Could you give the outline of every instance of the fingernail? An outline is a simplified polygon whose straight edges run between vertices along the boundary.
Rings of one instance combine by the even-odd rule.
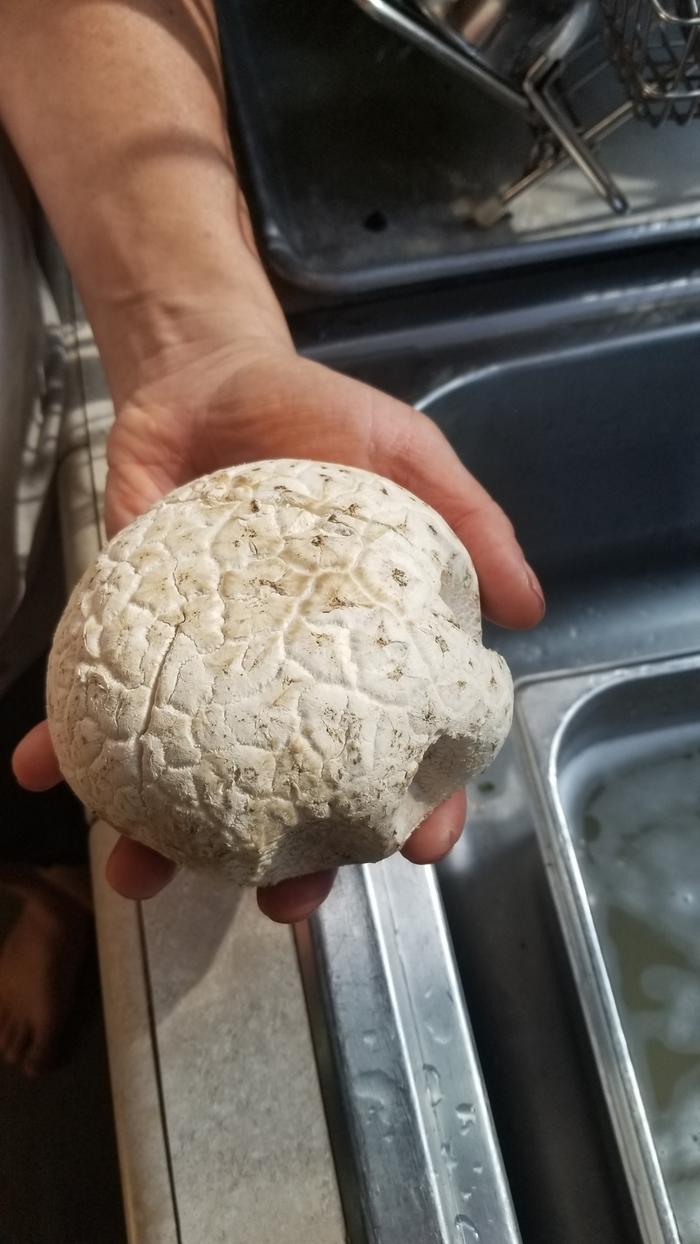
[[[539,581],[535,573],[530,566],[526,564],[526,576],[529,587],[538,600],[544,613],[545,607],[545,600],[543,591]]]

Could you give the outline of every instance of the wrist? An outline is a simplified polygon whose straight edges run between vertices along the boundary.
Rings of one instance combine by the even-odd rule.
[[[115,403],[120,405],[148,373],[152,361],[220,334],[225,320],[228,338],[253,335],[290,346],[285,322],[256,254],[229,140],[214,0],[139,0],[128,5],[116,0],[85,4],[84,0],[11,0],[0,5],[7,27],[0,42],[0,118],[28,171],[81,293],[104,362]],[[32,66],[32,90],[27,91],[27,67]]]
[[[137,393],[157,384],[163,377],[174,376],[188,367],[218,353],[222,347],[229,351],[233,348],[243,354],[272,349],[293,352],[293,346],[281,308],[273,301],[270,305],[239,281],[215,289],[170,291],[155,289],[108,307],[104,303],[96,310],[88,310],[116,412]]]
[[[233,222],[184,211],[181,205],[131,229],[93,209],[89,220],[96,243],[84,240],[76,276],[98,346],[115,405],[118,409],[131,394],[167,370],[187,363],[188,358],[216,350],[219,345],[253,342],[291,349],[292,345],[285,317],[259,260],[241,199],[236,205],[239,219]],[[139,220],[139,215],[129,212],[129,221]]]

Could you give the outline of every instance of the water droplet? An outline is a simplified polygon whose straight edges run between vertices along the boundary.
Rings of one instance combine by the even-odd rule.
[[[433,991],[433,986],[429,985],[424,992],[424,998],[427,1002],[432,997]]]
[[[358,1098],[366,1104],[366,1119],[369,1124],[378,1129],[385,1140],[390,1140],[394,1134],[392,1116],[396,1091],[395,1084],[388,1075],[380,1070],[361,1074],[356,1080],[356,1090]]]
[[[452,1172],[457,1167],[458,1163],[453,1154],[451,1143],[447,1142],[441,1144],[441,1154],[447,1167],[448,1171]]]
[[[424,1064],[423,1068],[430,1105],[434,1108],[442,1101],[443,1097],[440,1076],[436,1068],[429,1064]]]
[[[473,1192],[473,1188],[468,1190],[461,1190],[461,1196],[465,1202],[469,1202],[472,1198]]]
[[[426,1027],[436,1044],[443,1045],[448,1045],[452,1038],[452,1033],[442,1021],[432,1016],[431,1018],[426,1020]]]
[[[377,1033],[373,1030],[367,1030],[362,1037],[363,1042],[369,1049],[373,1050],[377,1049],[378,1041]]]
[[[455,1219],[454,1223],[456,1231],[455,1244],[467,1244],[480,1239],[479,1233],[473,1221],[464,1214],[458,1214]]]
[[[462,1103],[456,1107],[456,1114],[459,1125],[459,1130],[461,1134],[466,1134],[474,1124],[476,1113],[475,1107],[471,1104],[466,1103]]]
[[[473,1172],[476,1176],[480,1176],[483,1172],[484,1167],[482,1163],[478,1163],[473,1166]]]

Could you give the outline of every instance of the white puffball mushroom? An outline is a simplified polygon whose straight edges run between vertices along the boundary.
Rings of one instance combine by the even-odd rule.
[[[221,470],[174,491],[112,539],[78,582],[57,629],[48,667],[48,724],[62,774],[87,807],[116,828],[185,866],[218,872],[242,884],[265,885],[320,869],[382,859],[398,849],[429,812],[490,763],[510,731],[513,683],[503,658],[482,647],[478,583],[469,555],[442,517],[403,488],[367,471],[304,460],[272,460]]]

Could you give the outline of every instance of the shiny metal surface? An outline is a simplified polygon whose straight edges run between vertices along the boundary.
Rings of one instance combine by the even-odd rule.
[[[217,0],[222,42],[236,123],[236,151],[247,179],[259,242],[266,261],[297,301],[375,298],[380,290],[422,288],[427,295],[439,280],[483,282],[501,273],[505,282],[538,266],[531,292],[536,295],[542,280],[575,257],[590,266],[627,250],[630,270],[662,244],[676,260],[678,243],[691,250],[691,240],[700,236],[700,126],[651,128],[631,122],[618,126],[630,111],[612,65],[602,66],[600,49],[585,49],[566,70],[563,87],[589,143],[593,143],[631,206],[627,216],[614,215],[570,162],[540,162],[533,176],[529,114],[502,107],[468,81],[366,17],[352,0],[239,1]],[[471,293],[464,291],[463,310],[471,305]]]
[[[572,777],[572,769],[594,740],[614,740],[654,730],[656,747],[659,743],[658,730],[672,731],[688,722],[690,686],[697,701],[700,656],[695,655],[634,666],[606,668],[581,674],[524,681],[518,689],[516,719],[539,815],[537,825],[545,864],[562,925],[594,1051],[610,1109],[645,1244],[680,1244],[680,1236],[660,1165],[615,994],[607,968],[573,840],[573,803],[580,795],[580,777]],[[668,711],[669,683],[685,679],[686,695],[673,695],[677,713]]]
[[[522,112],[524,101],[534,126],[554,140],[616,214],[625,214],[629,203],[588,142],[589,125],[581,133],[557,90],[561,67],[589,29],[592,9],[591,0],[553,0],[550,4],[534,5],[515,0],[498,0],[494,3],[473,4],[445,0],[355,0],[368,14],[453,67],[501,102]],[[501,196],[503,205],[531,186],[532,181],[523,174]],[[548,154],[537,160],[537,180],[549,175],[556,164]],[[605,132],[615,111],[595,121],[594,130]],[[478,211],[475,217],[484,225],[491,222],[492,207]]]
[[[566,55],[587,24],[589,4],[584,0],[545,0],[541,2],[530,0],[415,0],[417,7],[449,38],[455,39],[461,47],[487,65],[492,73],[518,87],[527,73],[543,54],[556,46],[559,57]]]
[[[443,38],[432,22],[426,21],[418,8],[406,0],[356,0],[357,5],[377,21],[430,54],[447,67],[460,73],[502,103],[526,117],[531,114],[530,104],[519,87],[500,78],[477,59],[466,57],[463,51],[450,40]]]
[[[380,865],[342,870],[332,897],[296,937],[317,1044],[350,1239],[381,1244],[473,1244],[517,1244],[520,1240],[433,871],[413,867],[398,856]]]
[[[622,79],[634,103],[636,115],[656,125],[671,120],[684,125],[700,113],[700,6],[696,0],[601,0],[601,6],[607,22],[611,52]]]
[[[530,281],[511,274],[490,284],[464,286],[315,315],[295,323],[297,340],[306,353],[427,409],[464,461],[510,514],[527,555],[543,581],[548,606],[545,621],[532,633],[507,632],[489,625],[486,639],[506,656],[516,677],[648,660],[697,648],[700,631],[700,447],[695,416],[696,361],[700,342],[700,258],[687,248],[638,260],[623,254],[555,273],[540,269]],[[635,1244],[639,1233],[538,845],[534,807],[512,744],[508,745],[483,782],[471,788],[467,833],[438,870],[441,896],[523,1244]],[[501,1244],[487,1233],[484,1244]]]
[[[590,143],[589,130],[580,133],[563,107],[557,90],[559,58],[565,54],[562,44],[565,31],[560,31],[556,46],[546,50],[530,68],[523,81],[523,90],[535,111],[557,140],[562,150],[589,181],[596,191],[616,214],[625,214],[628,208],[628,201],[606,168],[596,156]],[[599,134],[619,124],[619,109],[598,120],[595,129]],[[547,160],[541,162],[540,169],[549,171]],[[514,187],[508,191],[508,200],[512,201]],[[577,32],[572,21],[571,25],[574,36]]]
[[[557,91],[560,66],[579,44],[591,26],[592,6],[590,0],[553,0],[549,3],[532,3],[527,0],[416,0],[418,7],[443,35],[454,40],[470,63],[483,63],[498,81],[503,81],[522,91],[540,122],[544,124],[568,156],[615,212],[626,213],[627,200],[596,156],[585,133],[581,134],[572,123],[570,114],[562,105]],[[551,168],[550,160],[544,157],[537,166],[540,176],[548,174]],[[514,198],[514,186],[502,195],[504,203]],[[597,121],[598,127],[607,125],[608,117]],[[519,192],[526,188],[518,181]]]
[[[543,625],[531,635],[490,634],[519,676],[607,662],[622,664],[696,647],[700,605],[698,576],[700,451],[695,420],[688,418],[682,402],[692,354],[661,330],[666,317],[657,309],[653,326],[625,344],[611,332],[579,351],[572,319],[565,318],[566,343],[551,341],[536,363],[497,364],[472,387],[467,377],[424,405],[450,433],[462,456],[510,512],[545,585],[550,609]],[[538,816],[511,751],[489,775],[494,790],[473,797],[469,839],[441,871],[445,899],[500,1139],[524,1238],[574,1241],[636,1239],[628,1214],[634,1198],[621,1196],[622,1173],[615,1171],[575,1031],[564,1037],[563,1012],[575,1015],[584,1000],[575,981],[576,1000],[566,1004],[554,934],[548,925],[535,844]],[[492,1058],[483,1052],[505,994],[514,1020],[514,1035],[500,1037]],[[558,1036],[543,1030],[540,1014],[557,1015]],[[581,1131],[575,1140],[560,1119],[574,1117]],[[548,1215],[530,1191],[534,1180],[547,1203]],[[513,1114],[526,1119],[532,1154]],[[664,391],[664,420],[650,403]],[[528,1185],[519,1175],[522,1162],[530,1165]],[[479,937],[482,962],[472,947]],[[548,1220],[557,1224],[548,1238]]]

